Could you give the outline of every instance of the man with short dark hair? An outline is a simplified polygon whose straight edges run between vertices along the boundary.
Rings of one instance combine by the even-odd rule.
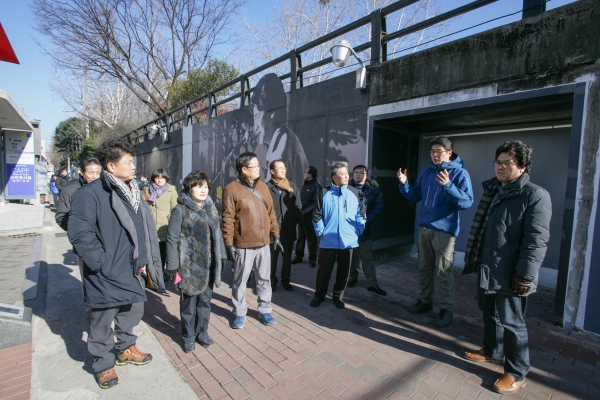
[[[97,156],[103,168],[100,178],[76,190],[72,196],[70,215],[68,221],[68,238],[83,261],[84,298],[86,305],[92,309],[88,339],[88,350],[94,358],[92,369],[101,388],[106,389],[118,384],[118,378],[114,370],[114,365],[143,365],[152,361],[152,356],[137,349],[133,329],[140,321],[143,315],[146,298],[144,281],[140,276],[144,268],[157,269],[161,264],[156,229],[151,212],[146,202],[141,201],[139,189],[135,181],[134,146],[122,140],[111,139],[104,142],[97,150]],[[112,351],[114,347],[117,351],[116,360]],[[111,326],[114,322],[114,337]]]
[[[473,193],[469,174],[463,167],[463,162],[453,150],[451,141],[443,135],[431,139],[430,146],[431,165],[421,173],[413,184],[408,182],[406,170],[399,169],[397,174],[400,192],[412,203],[421,202],[418,223],[419,227],[418,251],[421,292],[420,299],[408,310],[412,313],[417,314],[432,310],[434,294],[434,278],[436,271],[440,279],[440,310],[434,324],[439,328],[447,327],[452,321],[455,294],[453,268],[455,242],[460,230],[459,211],[467,209],[473,204]]]
[[[67,185],[69,184],[70,180],[68,174],[67,168],[65,167],[61,169],[57,177],[56,183],[55,184],[58,189],[62,192]]]
[[[327,294],[329,283],[334,266],[337,262],[336,281],[333,288],[333,303],[339,309],[345,308],[345,304],[342,299],[347,282],[353,249],[358,247],[358,239],[364,229],[366,216],[364,207],[360,200],[358,190],[348,185],[349,176],[347,162],[337,162],[332,165],[331,176],[332,182],[329,187],[324,188],[317,198],[317,203],[313,211],[313,224],[317,235],[321,238],[320,243],[319,266],[317,272],[315,294],[309,306],[318,307],[324,300]]]
[[[232,301],[235,308],[236,317],[232,324],[232,328],[237,329],[243,328],[247,313],[246,292],[246,283],[251,272],[255,272],[259,319],[265,325],[270,326],[276,322],[271,314],[272,309],[271,304],[272,291],[270,279],[271,265],[269,244],[279,251],[284,251],[280,238],[280,233],[272,199],[267,185],[260,181],[260,164],[255,153],[246,152],[236,158],[236,167],[238,174],[237,179],[226,186],[223,192],[223,238],[225,243],[228,259],[234,263],[234,272],[232,284]]]
[[[302,206],[302,217],[298,224],[298,238],[296,243],[295,256],[291,264],[301,263],[304,255],[305,244],[308,244],[309,255],[308,259],[310,269],[316,266],[318,243],[318,239],[315,233],[312,221],[312,214],[316,201],[317,195],[321,192],[322,188],[317,179],[317,170],[313,165],[306,168],[304,175],[304,183],[300,191],[300,195]]]
[[[102,167],[99,160],[95,157],[86,157],[81,163],[81,168],[78,180],[72,180],[60,193],[56,209],[55,219],[58,225],[65,231],[67,232],[69,215],[71,207],[71,201],[72,195],[76,190],[85,185],[92,182],[100,177]],[[77,252],[73,249],[78,262],[81,278],[83,284],[83,263]]]
[[[287,291],[292,291],[294,287],[290,284],[291,268],[291,260],[294,240],[296,240],[296,225],[301,215],[301,208],[300,195],[297,187],[293,182],[288,180],[286,176],[286,166],[283,160],[275,160],[270,163],[269,167],[271,178],[267,183],[273,202],[279,228],[281,241],[283,246],[281,276],[282,286]],[[280,252],[275,246],[271,246],[271,286],[273,291],[275,291],[278,280],[276,276],[278,256]]]
[[[527,329],[524,318],[528,296],[536,291],[540,266],[544,260],[549,236],[552,208],[550,196],[547,191],[531,182],[529,174],[532,162],[533,149],[520,141],[507,141],[496,149],[494,164],[496,177],[483,182],[484,191],[471,227],[465,258],[463,274],[478,273],[478,305],[483,312],[484,330],[483,347],[478,350],[465,352],[465,357],[471,361],[504,363],[504,374],[493,384],[493,390],[499,393],[514,393],[525,385],[525,379],[530,367]]]
[[[367,290],[374,292],[380,295],[387,295],[386,291],[380,288],[377,281],[375,265],[373,259],[371,247],[371,228],[382,212],[383,210],[383,201],[381,192],[376,181],[368,178],[368,168],[363,165],[356,165],[353,170],[353,178],[350,179],[349,185],[357,189],[366,210],[366,221],[365,228],[359,239],[359,246],[353,250],[353,254],[347,287],[354,287],[358,281],[358,270],[362,268],[367,282]]]

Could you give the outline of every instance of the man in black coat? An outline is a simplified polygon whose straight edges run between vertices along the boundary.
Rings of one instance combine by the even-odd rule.
[[[58,173],[57,179],[55,183],[56,187],[62,192],[67,185],[68,185],[70,181],[66,167],[62,169],[61,169],[59,175]]]
[[[295,256],[291,264],[301,263],[304,255],[305,244],[308,243],[309,255],[309,267],[313,269],[316,265],[318,245],[318,239],[316,235],[312,221],[312,212],[315,206],[317,197],[322,191],[322,187],[317,181],[317,170],[314,166],[310,166],[305,170],[304,177],[304,183],[300,191],[300,196],[302,207],[302,216],[298,225],[298,238],[296,243]]]
[[[508,141],[497,148],[494,162],[496,177],[483,183],[484,189],[470,232],[465,255],[465,267],[462,274],[478,272],[478,305],[483,312],[484,330],[483,347],[477,350],[465,352],[465,357],[472,361],[504,364],[504,374],[493,384],[493,390],[499,393],[514,393],[525,385],[525,379],[530,367],[527,329],[524,319],[527,297],[536,291],[539,269],[545,257],[549,236],[552,207],[550,197],[546,190],[530,182],[529,177],[533,152],[531,147],[519,141]]]
[[[154,269],[161,266],[156,229],[151,212],[146,202],[142,201],[139,190],[135,181],[134,147],[128,143],[117,139],[104,141],[97,151],[98,158],[104,169],[100,178],[76,190],[72,195],[71,210],[68,222],[68,238],[83,261],[84,299],[86,305],[92,309],[88,339],[88,350],[94,358],[92,367],[101,388],[109,388],[119,383],[113,365],[143,365],[152,361],[152,356],[138,350],[135,344],[137,339],[132,330],[142,319],[146,298],[144,282],[140,275],[144,268]],[[111,325],[114,321],[116,345]],[[114,347],[117,351],[117,358],[111,351]]]
[[[291,261],[293,244],[296,239],[296,226],[302,214],[300,196],[297,186],[286,178],[286,168],[285,163],[281,160],[276,160],[271,162],[269,166],[271,177],[267,184],[272,197],[279,227],[281,242],[283,246],[281,278],[283,288],[287,291],[292,291],[293,289],[290,283],[291,267]],[[271,283],[272,289],[274,292],[278,281],[276,275],[279,250],[276,246],[271,246]]]
[[[383,200],[381,191],[378,186],[377,182],[368,178],[368,170],[366,166],[362,165],[356,165],[353,170],[353,177],[348,184],[358,190],[363,204],[366,209],[367,217],[364,231],[359,238],[359,247],[354,249],[352,257],[349,279],[347,285],[349,287],[355,286],[358,281],[358,269],[362,269],[367,281],[367,290],[374,292],[380,295],[386,295],[387,293],[379,287],[376,275],[376,269],[372,254],[371,243],[371,228],[383,211]]]

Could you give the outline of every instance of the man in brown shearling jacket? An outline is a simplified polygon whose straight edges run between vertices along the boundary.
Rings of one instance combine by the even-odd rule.
[[[260,181],[260,165],[256,153],[246,152],[236,158],[236,168],[238,172],[238,178],[226,186],[223,193],[223,236],[229,260],[234,263],[234,271],[232,287],[232,301],[236,311],[236,317],[232,324],[232,328],[237,329],[243,328],[247,313],[246,294],[246,282],[253,269],[255,273],[259,318],[264,325],[272,325],[275,321],[271,315],[272,308],[270,304],[272,293],[270,278],[270,252],[269,245],[273,237],[272,245],[283,253],[283,247],[280,241],[280,234],[272,199],[267,185]]]

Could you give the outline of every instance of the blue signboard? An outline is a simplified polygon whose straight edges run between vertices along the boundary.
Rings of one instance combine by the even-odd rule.
[[[35,174],[35,163],[34,140],[32,132],[9,131],[5,131],[6,167],[6,179],[7,183],[5,193],[6,199],[32,199],[36,198]]]

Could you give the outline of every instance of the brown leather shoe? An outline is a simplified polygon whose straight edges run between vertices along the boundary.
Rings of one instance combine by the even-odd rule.
[[[480,362],[485,362],[487,361],[500,364],[504,363],[504,360],[502,359],[493,358],[485,355],[484,353],[484,349],[480,348],[479,350],[473,351],[465,351],[464,356],[467,359],[471,361]]]
[[[526,380],[524,379],[521,381],[516,381],[516,378],[512,375],[508,373],[504,373],[493,385],[493,391],[504,394],[507,393],[514,393],[522,387],[526,387]]]
[[[118,378],[113,367],[108,370],[95,374],[99,386],[103,389],[107,389],[114,386],[118,383]]]

